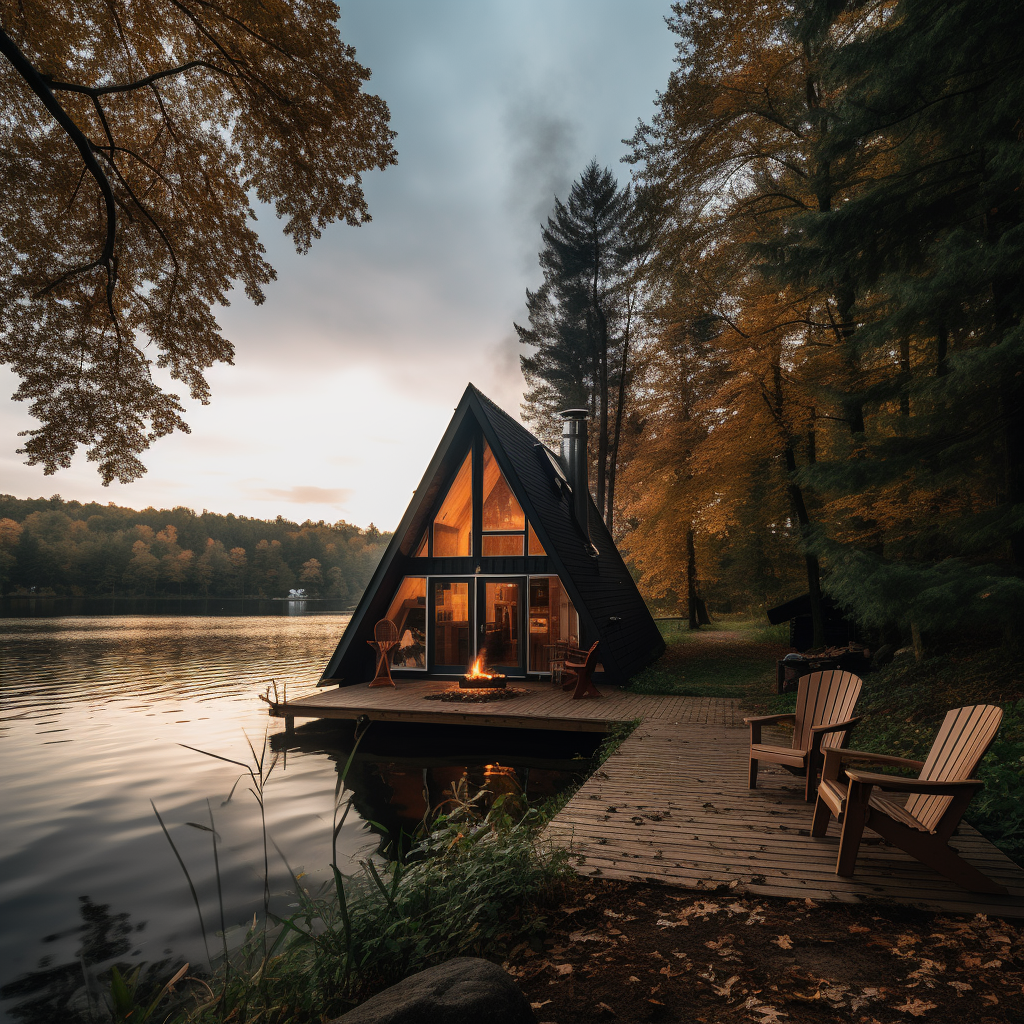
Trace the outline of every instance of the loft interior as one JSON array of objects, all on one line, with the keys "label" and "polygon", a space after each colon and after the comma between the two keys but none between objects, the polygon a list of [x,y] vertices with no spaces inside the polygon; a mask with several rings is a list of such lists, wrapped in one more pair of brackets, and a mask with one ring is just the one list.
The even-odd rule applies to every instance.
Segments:
[{"label": "loft interior", "polygon": [[662,638],[591,498],[587,484],[586,410],[565,411],[561,454],[554,453],[470,384],[414,496],[320,681],[320,686],[365,684],[374,674],[373,626],[388,617],[398,627],[399,643],[390,654],[393,678],[449,678],[463,674],[475,658],[510,677],[542,678],[549,673],[552,646],[569,639],[585,649],[598,640],[603,679],[621,683],[664,651]]}]

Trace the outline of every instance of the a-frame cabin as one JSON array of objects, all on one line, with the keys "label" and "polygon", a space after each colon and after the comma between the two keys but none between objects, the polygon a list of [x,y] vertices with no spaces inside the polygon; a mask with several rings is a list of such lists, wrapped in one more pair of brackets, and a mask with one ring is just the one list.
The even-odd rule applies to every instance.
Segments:
[{"label": "a-frame cabin", "polygon": [[663,639],[591,498],[587,484],[586,410],[566,411],[561,455],[557,455],[470,384],[347,628],[318,685],[364,685],[374,676],[375,654],[369,645],[376,622],[387,617],[399,628],[399,644],[390,655],[393,678],[457,678],[481,654],[485,665],[511,677],[542,678],[548,674],[552,644],[572,637],[584,650],[598,640],[601,672],[595,679],[620,684],[664,652]]}]

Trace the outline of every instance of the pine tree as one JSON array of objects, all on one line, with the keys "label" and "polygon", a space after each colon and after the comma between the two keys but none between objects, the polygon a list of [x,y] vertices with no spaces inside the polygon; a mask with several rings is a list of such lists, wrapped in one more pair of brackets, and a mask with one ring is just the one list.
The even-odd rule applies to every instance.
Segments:
[{"label": "pine tree", "polygon": [[803,480],[828,497],[832,527],[819,549],[829,560],[828,590],[867,623],[937,630],[996,622],[1018,629],[1024,594],[1024,215],[1021,197],[1024,154],[1019,112],[1024,106],[1024,13],[1019,6],[992,0],[953,0],[938,7],[923,0],[898,0],[878,17],[866,8],[853,7],[858,31],[826,34],[837,5],[825,1],[808,3],[796,22],[798,34],[822,39],[825,87],[839,99],[835,116],[814,142],[820,163],[881,153],[843,204],[794,216],[773,255],[776,279],[795,287],[829,288],[844,281],[852,298],[842,354],[860,373],[822,380],[820,389],[842,407],[862,409],[861,433],[843,446],[835,437]]},{"label": "pine tree", "polygon": [[620,189],[612,172],[592,161],[572,187],[566,203],[556,198],[554,213],[541,233],[544,247],[538,256],[545,280],[537,292],[526,291],[530,328],[515,325],[520,341],[536,350],[520,359],[528,385],[524,407],[541,432],[553,440],[555,411],[571,406],[590,408],[598,427],[596,459],[597,505],[610,527],[613,513],[608,500],[613,424],[621,424],[623,402],[611,409],[611,395],[621,389],[623,332],[630,307],[623,299],[624,267],[634,254],[627,235],[632,203],[631,187]]}]

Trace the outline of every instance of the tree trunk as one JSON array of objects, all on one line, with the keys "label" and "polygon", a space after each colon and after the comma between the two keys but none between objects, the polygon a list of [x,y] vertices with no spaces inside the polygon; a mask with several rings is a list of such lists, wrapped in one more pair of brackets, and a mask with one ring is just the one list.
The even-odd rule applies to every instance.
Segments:
[{"label": "tree trunk", "polygon": [[[817,649],[825,644],[824,613],[820,583],[820,566],[816,555],[806,551],[804,555],[807,576],[812,619],[813,637],[812,646]],[[791,438],[785,437],[784,458],[789,481],[787,488],[804,543],[808,542],[810,522],[802,489],[795,479],[797,467],[795,450]],[[775,399],[775,413],[779,428],[783,431],[783,401],[781,363],[777,357],[773,364]]]},{"label": "tree trunk", "polygon": [[687,580],[688,602],[688,625],[690,630],[696,630],[700,625],[700,618],[698,608],[698,600],[696,584],[696,572],[694,534],[692,523],[687,526],[686,542],[687,548]]},{"label": "tree trunk", "polygon": [[900,340],[900,385],[899,389],[900,401],[900,416],[908,419],[910,415],[910,398],[909,389],[911,380],[910,349],[909,337],[905,336]]},{"label": "tree trunk", "polygon": [[618,393],[614,427],[614,433],[609,460],[608,493],[606,524],[610,533],[613,529],[615,487],[617,472],[617,465],[623,416],[631,322],[633,299],[631,295],[628,301]]}]

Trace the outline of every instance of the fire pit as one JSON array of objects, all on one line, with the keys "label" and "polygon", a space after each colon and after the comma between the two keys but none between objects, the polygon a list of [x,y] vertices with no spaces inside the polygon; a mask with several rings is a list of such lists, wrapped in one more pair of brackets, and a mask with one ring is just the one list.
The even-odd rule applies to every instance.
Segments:
[{"label": "fire pit", "polygon": [[459,684],[461,689],[506,689],[506,678],[504,674],[487,671],[483,666],[483,655],[479,655]]}]

